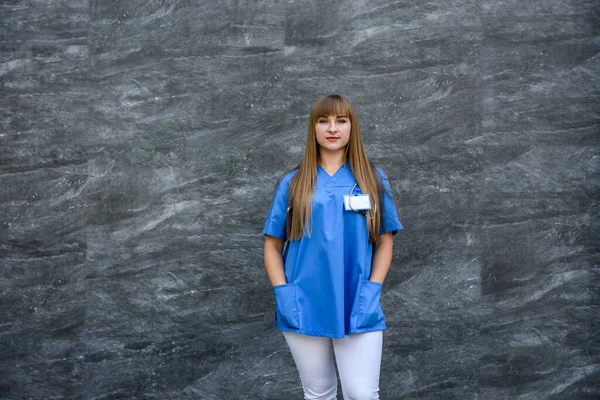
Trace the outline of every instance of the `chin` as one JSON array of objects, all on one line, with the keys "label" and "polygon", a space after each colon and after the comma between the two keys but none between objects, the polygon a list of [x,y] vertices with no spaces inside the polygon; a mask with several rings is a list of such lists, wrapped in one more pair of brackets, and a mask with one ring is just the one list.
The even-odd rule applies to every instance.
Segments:
[{"label": "chin", "polygon": [[335,142],[333,143],[328,142],[324,143],[319,143],[319,146],[326,149],[331,151],[335,151],[343,149],[347,146],[347,143],[343,143]]},{"label": "chin", "polygon": [[342,150],[346,147],[344,146],[340,146],[336,144],[335,146],[330,145],[332,144],[328,144],[326,145],[320,145],[320,147],[327,151],[337,151]]}]

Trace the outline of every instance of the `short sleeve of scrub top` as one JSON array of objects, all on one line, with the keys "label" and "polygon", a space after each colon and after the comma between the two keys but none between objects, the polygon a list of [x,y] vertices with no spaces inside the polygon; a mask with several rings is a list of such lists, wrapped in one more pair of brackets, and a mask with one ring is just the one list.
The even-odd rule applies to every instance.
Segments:
[{"label": "short sleeve of scrub top", "polygon": [[293,171],[281,177],[276,187],[268,213],[264,223],[263,234],[273,236],[286,241],[286,222],[288,202],[288,192],[291,180],[296,171]]},{"label": "short sleeve of scrub top", "polygon": [[377,167],[377,172],[384,189],[382,194],[382,208],[380,228],[380,234],[391,232],[394,235],[403,228],[399,218],[393,193],[388,176],[382,168]]}]

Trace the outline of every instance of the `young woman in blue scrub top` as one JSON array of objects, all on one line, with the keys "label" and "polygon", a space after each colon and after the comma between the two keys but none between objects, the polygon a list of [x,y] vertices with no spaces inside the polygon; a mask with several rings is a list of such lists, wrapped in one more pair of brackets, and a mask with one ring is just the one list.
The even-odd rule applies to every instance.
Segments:
[{"label": "young woman in blue scrub top", "polygon": [[276,304],[274,323],[282,333],[290,349],[299,372],[305,399],[337,399],[337,378],[334,360],[339,372],[344,399],[366,400],[379,398],[379,382],[382,348],[382,331],[387,328],[380,302],[381,289],[392,259],[393,235],[402,228],[389,179],[383,170],[369,161],[365,152],[354,107],[345,97],[327,94],[315,103],[310,114],[305,152],[299,166],[279,179],[264,226],[264,264],[275,294]]}]

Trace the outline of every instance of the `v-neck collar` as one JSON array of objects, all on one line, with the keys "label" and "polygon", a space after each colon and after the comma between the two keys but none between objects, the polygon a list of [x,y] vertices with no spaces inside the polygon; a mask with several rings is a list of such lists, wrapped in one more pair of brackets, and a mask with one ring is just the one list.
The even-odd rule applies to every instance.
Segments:
[{"label": "v-neck collar", "polygon": [[319,164],[317,164],[317,168],[322,170],[325,174],[327,178],[331,179],[335,177],[342,169],[351,167],[350,166],[349,161],[347,161],[339,167],[333,175],[331,175]]},{"label": "v-neck collar", "polygon": [[[317,165],[317,177],[318,183],[315,187],[315,191],[318,185],[319,188],[324,188],[328,186],[333,185],[340,180],[342,176],[347,176],[347,173],[351,175],[351,171],[349,161],[347,161],[339,167],[333,175],[329,175],[326,170],[319,165]],[[348,171],[345,174],[344,171]]]}]

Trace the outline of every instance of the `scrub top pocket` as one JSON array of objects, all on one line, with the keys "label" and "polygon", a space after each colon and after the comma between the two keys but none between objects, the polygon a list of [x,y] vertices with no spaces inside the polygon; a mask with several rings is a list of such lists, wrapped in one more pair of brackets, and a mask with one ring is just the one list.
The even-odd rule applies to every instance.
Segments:
[{"label": "scrub top pocket", "polygon": [[280,328],[284,328],[299,329],[299,317],[297,304],[296,289],[295,285],[291,282],[286,284],[278,285],[273,287],[276,300],[276,318],[279,322]]},{"label": "scrub top pocket", "polygon": [[380,300],[382,287],[381,283],[361,279],[359,282],[357,311],[356,328],[359,329],[374,327],[384,322],[384,315],[381,307]]}]

